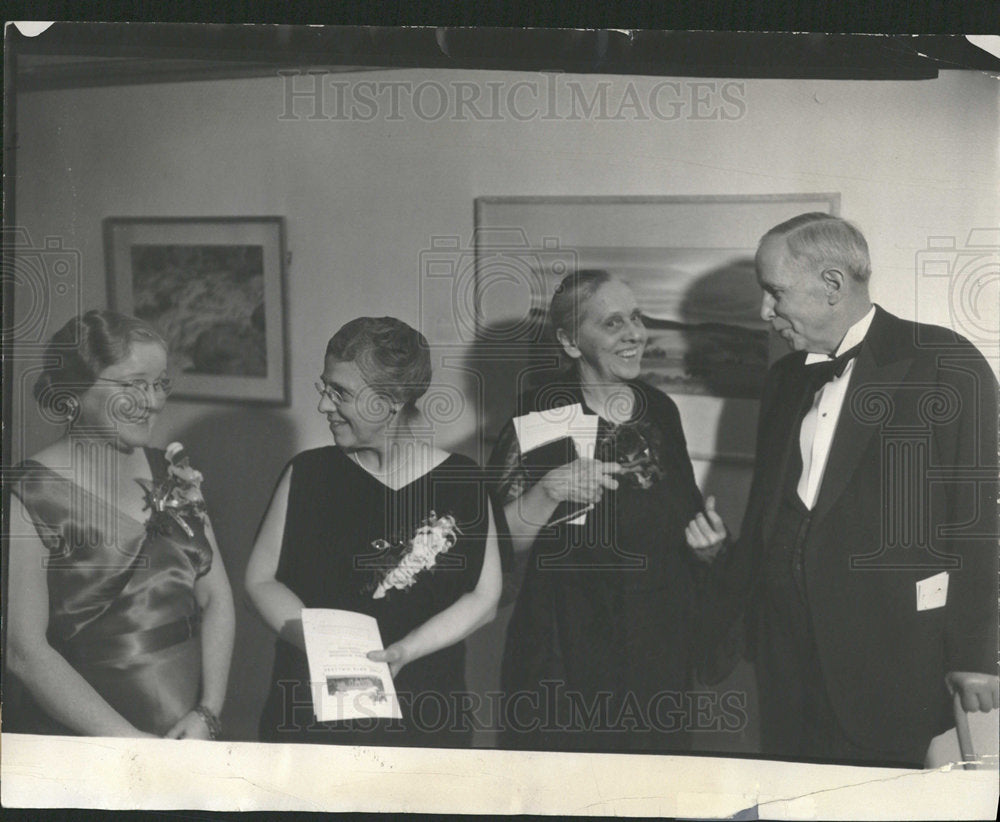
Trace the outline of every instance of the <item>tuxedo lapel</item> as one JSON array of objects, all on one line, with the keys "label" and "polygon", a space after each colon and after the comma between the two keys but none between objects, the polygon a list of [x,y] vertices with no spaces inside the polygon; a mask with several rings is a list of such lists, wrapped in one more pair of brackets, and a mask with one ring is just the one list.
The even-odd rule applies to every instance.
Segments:
[{"label": "tuxedo lapel", "polygon": [[[883,409],[892,409],[895,394],[912,364],[912,359],[892,338],[891,330],[892,317],[877,307],[875,316],[854,367],[840,414],[813,514],[813,523],[821,522],[847,488],[862,459],[869,450],[872,441],[887,421]],[[878,483],[877,475],[873,475],[872,482]],[[877,487],[872,487],[871,492],[877,492]]]}]

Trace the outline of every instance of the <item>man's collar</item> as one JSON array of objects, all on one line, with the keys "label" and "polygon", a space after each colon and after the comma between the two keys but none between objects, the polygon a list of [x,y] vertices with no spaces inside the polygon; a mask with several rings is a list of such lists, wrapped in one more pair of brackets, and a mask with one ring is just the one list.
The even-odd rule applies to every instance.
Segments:
[{"label": "man's collar", "polygon": [[806,355],[805,364],[809,365],[820,362],[826,361],[845,352],[859,343],[864,339],[875,316],[875,308],[874,303],[865,315],[850,327],[833,355],[829,355],[811,352]]}]

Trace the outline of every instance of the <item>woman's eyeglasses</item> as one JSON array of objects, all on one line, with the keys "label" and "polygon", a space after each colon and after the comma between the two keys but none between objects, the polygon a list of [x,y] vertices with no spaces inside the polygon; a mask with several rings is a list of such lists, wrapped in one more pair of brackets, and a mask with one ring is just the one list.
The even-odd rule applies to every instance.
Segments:
[{"label": "woman's eyeglasses", "polygon": [[349,398],[347,394],[336,388],[327,384],[320,382],[315,382],[314,385],[320,396],[334,403],[339,404],[346,402]]},{"label": "woman's eyeglasses", "polygon": [[148,393],[151,389],[155,392],[161,393],[166,396],[172,391],[173,386],[173,382],[170,378],[164,377],[158,379],[151,382],[145,379],[140,378],[131,380],[117,380],[108,378],[96,377],[95,381],[103,382],[113,384],[143,393]]}]

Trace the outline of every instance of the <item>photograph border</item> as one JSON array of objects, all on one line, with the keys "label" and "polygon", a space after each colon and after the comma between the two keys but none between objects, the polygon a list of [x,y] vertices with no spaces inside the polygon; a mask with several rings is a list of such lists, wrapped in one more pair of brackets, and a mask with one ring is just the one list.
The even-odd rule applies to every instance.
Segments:
[{"label": "photograph border", "polygon": [[[318,802],[329,803],[325,809],[370,808],[372,785],[379,779],[378,801],[388,810],[402,811],[428,804],[440,809],[445,802],[468,813],[469,787],[476,788],[472,803],[495,801],[497,810],[552,813],[560,806],[565,812],[619,814],[631,812],[665,815],[674,813],[700,817],[739,810],[738,816],[776,815],[821,818],[825,815],[856,819],[867,813],[899,814],[912,807],[928,814],[947,813],[943,818],[971,817],[974,797],[986,795],[985,812],[995,811],[995,775],[973,771],[893,773],[871,769],[794,762],[776,763],[757,757],[739,762],[700,760],[714,771],[713,779],[685,781],[672,771],[667,781],[656,773],[648,784],[632,781],[634,757],[620,759],[630,767],[606,771],[597,765],[599,755],[571,756],[569,762],[579,767],[576,791],[567,791],[565,761],[550,769],[539,768],[538,758],[523,756],[532,769],[522,781],[519,772],[501,774],[494,796],[483,782],[470,782],[472,774],[429,772],[438,762],[416,758],[412,780],[423,790],[394,797],[395,777],[391,749],[387,765],[382,755],[388,749],[360,750],[347,765],[349,770],[364,768],[365,779],[355,773],[330,779],[329,750],[308,751],[316,756],[319,787],[328,789],[321,797],[315,787],[309,795],[291,797],[261,778],[286,771],[299,751],[292,746],[261,750],[266,746],[229,744],[223,754],[213,743],[185,742],[182,756],[166,759],[160,751],[181,749],[161,747],[163,743],[127,740],[47,740],[25,737],[20,741],[37,746],[40,756],[19,758],[18,746],[10,744],[4,757],[12,769],[4,774],[5,801],[20,796],[14,788],[32,787],[28,800],[48,805],[66,797],[80,796],[100,807],[151,807],[146,793],[165,787],[176,808],[191,810],[191,797],[215,803],[206,807],[229,810],[224,801],[241,810],[263,809],[282,802],[315,812]],[[785,25],[805,37],[809,31],[875,32],[881,29],[908,35],[942,28],[957,36],[968,31],[989,30],[992,25],[976,24],[965,6],[962,14],[931,14],[916,12],[905,4],[898,4],[880,20],[869,15],[867,23],[813,15],[811,24]],[[763,778],[752,768],[740,769],[746,780],[734,781],[731,766],[783,766],[780,778]],[[736,31],[779,31],[780,27],[762,24],[758,15],[757,25],[728,21]],[[662,790],[666,796],[671,784],[680,783],[686,803],[675,804],[657,793]],[[675,30],[709,28],[682,16],[669,22]],[[10,72],[10,90],[4,121],[14,123],[14,72]],[[186,755],[207,752],[201,770],[191,768]],[[53,779],[52,769],[79,762],[80,769],[66,768],[66,780]],[[744,788],[751,804],[741,805],[734,800],[735,792]],[[486,25],[490,20],[467,15],[466,25]],[[539,799],[531,805],[517,802],[534,790]],[[342,17],[323,9],[327,22],[345,22]],[[471,769],[482,770],[479,758],[467,753]],[[564,14],[548,25],[574,25]],[[14,192],[14,175],[4,180],[5,192]],[[884,38],[899,56],[899,38]],[[5,393],[5,418],[10,419],[10,390]],[[509,25],[508,18],[495,15],[493,25]],[[427,25],[444,25],[443,20],[424,17]],[[12,225],[14,198],[6,197]],[[256,766],[259,753],[260,769],[246,767],[245,755]],[[379,25],[386,21],[376,16],[365,25]],[[300,20],[303,24],[325,22],[321,19]],[[174,790],[189,792],[174,800]],[[5,278],[4,294],[13,290]],[[27,819],[46,812],[18,815]],[[618,30],[630,38],[639,33]],[[606,22],[593,24],[596,28],[611,26]],[[595,804],[583,804],[593,796]],[[5,367],[5,384],[10,375]],[[415,21],[395,20],[399,24]]]}]

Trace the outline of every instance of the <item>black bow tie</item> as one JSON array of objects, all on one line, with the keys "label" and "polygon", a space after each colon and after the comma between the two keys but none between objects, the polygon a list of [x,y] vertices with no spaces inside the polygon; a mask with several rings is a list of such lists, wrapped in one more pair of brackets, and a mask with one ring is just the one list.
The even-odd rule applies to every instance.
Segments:
[{"label": "black bow tie", "polygon": [[805,381],[812,388],[812,392],[818,391],[821,387],[835,378],[842,376],[849,362],[857,356],[861,348],[861,342],[838,356],[825,361],[809,364],[804,366]]}]

